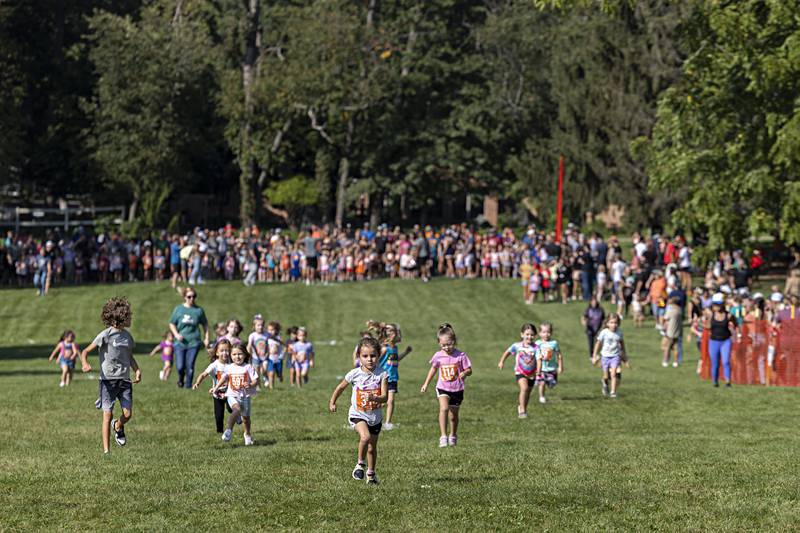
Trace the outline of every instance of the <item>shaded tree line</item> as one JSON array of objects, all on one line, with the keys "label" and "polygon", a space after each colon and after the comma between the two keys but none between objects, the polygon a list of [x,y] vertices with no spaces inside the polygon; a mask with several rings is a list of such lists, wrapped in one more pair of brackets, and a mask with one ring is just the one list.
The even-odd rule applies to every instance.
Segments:
[{"label": "shaded tree line", "polygon": [[[565,210],[574,221],[614,203],[625,208],[629,226],[673,224],[709,237],[717,245],[731,245],[762,232],[798,241],[797,141],[798,7],[794,3],[748,0],[744,2],[602,2],[554,2],[523,0],[313,0],[302,2],[255,0],[45,1],[34,3],[16,2],[0,4],[0,184],[18,186],[26,195],[85,193],[128,203],[132,228],[164,226],[174,214],[165,209],[171,197],[188,192],[219,195],[234,190],[241,208],[230,217],[246,224],[276,217],[293,226],[305,218],[341,224],[356,217],[400,222],[434,216],[466,196],[494,195],[515,214],[552,224],[558,156],[565,155],[568,173]],[[740,214],[746,223],[720,222],[715,203]]]}]

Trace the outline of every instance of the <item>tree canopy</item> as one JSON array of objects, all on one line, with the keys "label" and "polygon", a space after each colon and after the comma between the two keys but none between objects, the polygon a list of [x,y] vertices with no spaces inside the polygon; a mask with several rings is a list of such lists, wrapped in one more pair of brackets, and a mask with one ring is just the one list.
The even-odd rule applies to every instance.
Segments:
[{"label": "tree canopy", "polygon": [[174,200],[184,194],[211,194],[227,211],[216,216],[248,224],[275,217],[282,222],[388,220],[398,223],[475,216],[466,209],[487,194],[500,199],[505,221],[553,223],[557,161],[562,154],[567,161],[566,215],[576,222],[613,204],[625,208],[625,223],[632,227],[665,224],[708,237],[711,247],[734,246],[753,236],[771,235],[790,243],[800,243],[800,186],[797,179],[800,137],[799,4],[774,0],[666,2],[655,0],[441,0],[268,2],[264,0],[84,0],[78,1],[0,4],[0,184],[19,189],[25,197],[89,195],[96,200],[128,203],[132,228],[162,227],[176,212]]}]

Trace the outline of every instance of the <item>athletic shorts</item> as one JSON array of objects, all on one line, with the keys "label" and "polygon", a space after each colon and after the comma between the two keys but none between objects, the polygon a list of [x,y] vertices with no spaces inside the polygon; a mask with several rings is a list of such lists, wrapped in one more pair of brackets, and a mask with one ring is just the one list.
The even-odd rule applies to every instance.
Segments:
[{"label": "athletic shorts", "polygon": [[70,360],[66,359],[63,357],[59,356],[58,362],[60,366],[62,366],[66,365],[68,368],[73,369],[75,368],[75,360]]},{"label": "athletic shorts", "polygon": [[536,377],[535,384],[539,384],[543,383],[549,388],[554,388],[557,384],[557,372],[540,372]]},{"label": "athletic shorts", "polygon": [[115,402],[118,400],[121,407],[128,410],[132,410],[132,382],[125,380],[100,380],[100,395],[101,407],[104,412],[112,412]]},{"label": "athletic shorts", "polygon": [[181,266],[180,263],[171,263],[170,265],[171,273],[174,274],[179,274],[181,270]]},{"label": "athletic shorts", "polygon": [[318,265],[318,259],[315,255],[315,257],[306,257],[306,264],[307,268],[316,269],[317,269]]},{"label": "athletic shorts", "polygon": [[306,360],[301,363],[296,361],[292,363],[295,370],[296,371],[308,371],[310,364],[309,360]]},{"label": "athletic shorts", "polygon": [[619,356],[614,356],[610,357],[601,357],[601,366],[603,370],[608,370],[615,369],[619,368],[621,359]]},{"label": "athletic shorts", "polygon": [[464,390],[452,392],[453,391],[447,391],[437,388],[437,398],[440,397],[447,396],[449,399],[449,405],[452,407],[456,407],[460,406],[463,401],[464,395]]},{"label": "athletic shorts", "polygon": [[228,405],[233,409],[237,404],[240,409],[241,415],[246,417],[250,417],[251,413],[251,397],[243,398],[237,398],[232,396],[228,396],[227,399]]},{"label": "athletic shorts", "polygon": [[532,376],[527,376],[523,374],[515,374],[515,377],[517,381],[523,380],[527,380],[529,387],[533,387],[535,383],[535,376],[531,375]]},{"label": "athletic shorts", "polygon": [[396,381],[389,381],[388,384],[387,390],[393,392],[397,393],[398,391],[398,382]]},{"label": "athletic shorts", "polygon": [[365,420],[356,418],[351,418],[349,419],[351,427],[355,428],[356,425],[361,422],[367,424],[368,432],[372,435],[378,435],[382,428],[382,422],[375,425],[369,425]]},{"label": "athletic shorts", "polygon": [[258,355],[252,354],[250,364],[256,369],[260,367],[264,361],[264,359],[260,358]]},{"label": "athletic shorts", "polygon": [[282,376],[283,366],[283,361],[281,360],[273,361],[269,359],[267,361],[268,369],[267,367],[268,372],[274,372],[280,377]]}]

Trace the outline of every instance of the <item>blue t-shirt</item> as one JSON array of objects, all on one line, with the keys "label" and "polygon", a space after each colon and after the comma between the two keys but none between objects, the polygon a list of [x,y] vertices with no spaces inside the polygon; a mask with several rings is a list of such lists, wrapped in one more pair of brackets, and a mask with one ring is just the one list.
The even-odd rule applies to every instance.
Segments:
[{"label": "blue t-shirt", "polygon": [[388,382],[395,382],[399,381],[399,353],[397,347],[386,346],[385,352],[381,357],[379,361],[379,368],[388,373]]},{"label": "blue t-shirt", "polygon": [[540,339],[535,342],[537,359],[541,361],[541,372],[556,372],[558,368],[558,360],[557,355],[560,350],[559,349],[558,342],[554,340],[544,341]]},{"label": "blue t-shirt", "polygon": [[173,242],[170,246],[170,261],[171,265],[180,265],[180,246],[176,243]]}]

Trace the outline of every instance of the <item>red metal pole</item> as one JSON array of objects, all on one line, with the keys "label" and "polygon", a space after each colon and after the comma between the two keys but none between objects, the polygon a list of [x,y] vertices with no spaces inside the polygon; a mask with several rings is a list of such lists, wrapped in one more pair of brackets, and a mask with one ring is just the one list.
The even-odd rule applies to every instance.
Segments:
[{"label": "red metal pole", "polygon": [[564,170],[564,157],[561,155],[559,163],[558,185],[557,200],[556,227],[556,241],[560,241],[562,236],[563,198]]}]

